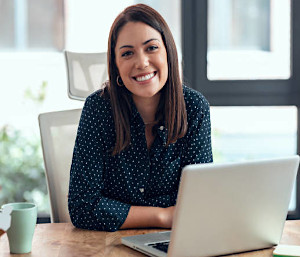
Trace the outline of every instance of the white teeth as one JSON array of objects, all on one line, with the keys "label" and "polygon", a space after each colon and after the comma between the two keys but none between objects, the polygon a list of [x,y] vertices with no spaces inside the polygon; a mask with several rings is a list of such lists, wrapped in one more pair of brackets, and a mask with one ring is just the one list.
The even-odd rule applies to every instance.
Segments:
[{"label": "white teeth", "polygon": [[136,77],[136,80],[139,81],[139,82],[148,80],[152,78],[153,76],[154,78],[155,73],[154,72],[149,74],[148,74],[144,76]]}]

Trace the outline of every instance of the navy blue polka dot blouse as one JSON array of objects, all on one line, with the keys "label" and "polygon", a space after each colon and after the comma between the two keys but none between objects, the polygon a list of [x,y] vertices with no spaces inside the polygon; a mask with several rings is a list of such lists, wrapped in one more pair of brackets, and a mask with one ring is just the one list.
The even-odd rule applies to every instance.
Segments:
[{"label": "navy blue polka dot blouse", "polygon": [[131,145],[116,156],[111,156],[111,150],[114,146],[115,138],[115,131],[112,112],[109,100],[100,96],[101,91],[97,91],[88,97],[83,108],[76,139],[71,167],[68,204],[71,221],[75,227],[96,230],[114,231],[120,228],[126,219],[131,205],[136,206],[148,206],[167,207],[175,205],[182,168],[188,164],[212,162],[211,135],[209,103],[200,93],[183,85],[183,89],[187,112],[188,122],[188,130],[185,136],[166,148],[165,145],[167,138],[166,130],[162,123],[155,127],[157,134],[150,149],[148,151],[145,135],[145,129],[143,121],[132,100],[131,131]]}]

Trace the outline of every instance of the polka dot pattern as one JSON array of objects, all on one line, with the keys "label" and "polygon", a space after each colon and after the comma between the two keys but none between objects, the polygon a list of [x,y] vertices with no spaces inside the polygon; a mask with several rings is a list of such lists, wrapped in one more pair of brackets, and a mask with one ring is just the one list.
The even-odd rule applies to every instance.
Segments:
[{"label": "polka dot pattern", "polygon": [[114,123],[109,100],[100,96],[100,90],[87,97],[81,116],[76,139],[71,167],[68,206],[72,223],[79,228],[95,230],[116,231],[125,221],[131,205],[140,206],[151,206],[166,207],[175,205],[182,168],[187,164],[212,162],[211,133],[209,103],[199,92],[184,86],[183,89],[188,118],[188,131],[186,135],[166,148],[167,132],[163,123],[156,126],[157,135],[149,151],[147,148],[144,123],[132,100],[131,123],[131,143],[129,147],[116,156],[111,156],[111,151],[114,146],[115,138]]}]

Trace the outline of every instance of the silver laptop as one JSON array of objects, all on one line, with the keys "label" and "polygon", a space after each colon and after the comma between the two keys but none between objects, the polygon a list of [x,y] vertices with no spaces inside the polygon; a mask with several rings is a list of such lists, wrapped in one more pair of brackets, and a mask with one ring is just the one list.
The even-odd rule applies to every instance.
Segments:
[{"label": "silver laptop", "polygon": [[[266,248],[277,245],[280,241],[299,164],[299,155],[285,158],[236,163],[218,164],[202,164],[188,165],[183,169],[174,217],[172,231],[126,237],[122,237],[122,243],[149,256],[170,256],[174,257],[195,256],[215,256]],[[167,247],[168,251],[164,252]]]}]

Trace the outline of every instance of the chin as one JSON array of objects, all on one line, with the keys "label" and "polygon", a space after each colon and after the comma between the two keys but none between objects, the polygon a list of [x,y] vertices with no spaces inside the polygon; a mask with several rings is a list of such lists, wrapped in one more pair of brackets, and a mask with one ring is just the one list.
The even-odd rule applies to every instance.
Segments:
[{"label": "chin", "polygon": [[156,96],[158,93],[159,95],[159,91],[154,91],[156,92],[152,92],[141,94],[140,97],[149,98]]}]

